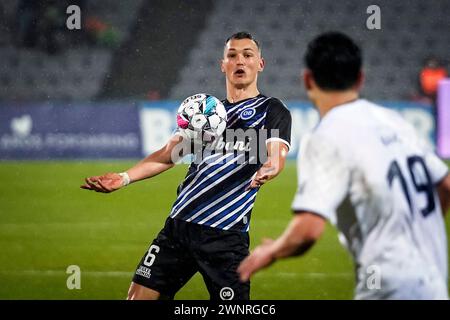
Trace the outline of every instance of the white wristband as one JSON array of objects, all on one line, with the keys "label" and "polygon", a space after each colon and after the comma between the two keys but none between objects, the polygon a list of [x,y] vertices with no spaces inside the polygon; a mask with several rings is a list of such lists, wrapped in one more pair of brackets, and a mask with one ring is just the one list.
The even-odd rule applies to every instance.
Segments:
[{"label": "white wristband", "polygon": [[131,181],[129,176],[127,172],[123,172],[118,174],[122,177],[123,181],[123,186],[125,186],[129,185]]}]

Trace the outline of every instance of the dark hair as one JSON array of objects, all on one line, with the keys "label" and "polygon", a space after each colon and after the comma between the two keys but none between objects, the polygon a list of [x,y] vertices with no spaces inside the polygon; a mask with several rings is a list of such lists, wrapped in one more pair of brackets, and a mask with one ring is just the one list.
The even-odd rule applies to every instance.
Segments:
[{"label": "dark hair", "polygon": [[225,44],[226,45],[229,41],[234,39],[238,40],[245,39],[249,39],[254,41],[258,49],[261,50],[261,48],[259,42],[248,32],[244,31],[240,31],[240,32],[235,33],[226,39]]},{"label": "dark hair", "polygon": [[307,68],[311,70],[313,76],[315,81],[320,88],[324,90],[345,90],[351,88],[357,82],[362,65],[362,54],[361,50],[350,37],[342,33],[336,32],[328,32],[320,35],[309,43],[304,59]]}]

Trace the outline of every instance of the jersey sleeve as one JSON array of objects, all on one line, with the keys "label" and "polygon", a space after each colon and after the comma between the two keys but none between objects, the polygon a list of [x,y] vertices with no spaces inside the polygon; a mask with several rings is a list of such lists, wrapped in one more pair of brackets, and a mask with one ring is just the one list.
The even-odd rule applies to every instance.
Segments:
[{"label": "jersey sleeve", "polygon": [[280,141],[287,145],[290,150],[291,137],[291,133],[292,119],[291,114],[287,107],[278,99],[272,99],[267,111],[265,127],[267,131],[267,138],[266,143],[273,141]]},{"label": "jersey sleeve", "polygon": [[333,223],[336,222],[336,210],[345,198],[348,192],[350,180],[350,169],[339,153],[337,146],[323,137],[313,133],[304,137],[301,143],[299,152],[297,172],[298,172],[298,187],[292,205],[293,212],[306,211],[314,213],[324,217]]},{"label": "jersey sleeve", "polygon": [[409,132],[408,136],[409,136],[414,138],[419,149],[423,151],[423,155],[428,171],[429,171],[431,180],[433,184],[437,184],[444,179],[449,172],[447,165],[437,156],[432,147],[426,140],[418,135],[416,130],[412,124],[404,122],[406,127]]},{"label": "jersey sleeve", "polygon": [[437,184],[442,181],[449,172],[449,170],[446,164],[431,150],[429,150],[425,155],[425,161],[431,177],[433,184]]}]

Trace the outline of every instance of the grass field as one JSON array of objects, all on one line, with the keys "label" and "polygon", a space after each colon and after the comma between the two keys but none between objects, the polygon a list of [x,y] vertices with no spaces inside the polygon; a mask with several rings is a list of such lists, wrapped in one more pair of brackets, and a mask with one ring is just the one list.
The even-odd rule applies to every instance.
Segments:
[{"label": "grass field", "polygon": [[[185,167],[180,166],[153,179],[132,185],[114,194],[100,194],[79,189],[83,177],[110,171],[120,171],[129,167],[132,162],[0,162],[0,282],[0,299],[124,299],[136,265],[152,240],[163,225],[175,196],[176,187],[185,174]],[[282,261],[252,278],[252,299],[352,299],[354,285],[353,266],[349,255],[338,242],[336,233],[332,227],[328,226],[324,236],[306,257]],[[296,178],[295,165],[292,161],[278,178],[264,187],[258,195],[252,216],[250,235],[253,247],[265,236],[276,237],[284,228],[291,217],[290,206],[295,190]],[[176,299],[209,299],[208,294],[200,276],[196,275],[177,295]],[[67,277],[66,270],[69,265],[78,265],[81,269],[81,290],[69,290],[66,286]],[[449,217],[446,230],[450,229]]]}]

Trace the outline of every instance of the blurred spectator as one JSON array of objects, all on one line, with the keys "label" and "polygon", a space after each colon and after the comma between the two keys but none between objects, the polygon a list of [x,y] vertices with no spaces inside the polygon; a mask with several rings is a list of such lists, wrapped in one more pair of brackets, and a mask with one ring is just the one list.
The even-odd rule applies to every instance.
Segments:
[{"label": "blurred spectator", "polygon": [[97,42],[97,38],[100,33],[104,32],[108,28],[107,24],[102,21],[98,18],[94,16],[90,16],[86,18],[86,23],[85,21],[84,27],[86,31],[90,41],[92,44]]},{"label": "blurred spectator", "polygon": [[[99,18],[88,13],[84,19],[87,8],[87,0],[19,0],[16,11],[16,26],[17,34],[15,38],[19,47],[44,49],[48,54],[55,54],[61,51],[65,47],[69,47],[74,44],[79,45],[86,43],[89,45],[97,45],[109,48],[117,48],[121,40],[121,33],[115,28],[106,23]],[[67,16],[66,12],[68,5],[75,5],[79,6],[83,14],[82,22],[83,26],[81,30],[74,32],[67,30],[66,25]]]},{"label": "blurred spectator", "polygon": [[6,18],[5,11],[3,6],[1,2],[0,3],[0,25],[1,25],[5,24]]},{"label": "blurred spectator", "polygon": [[[429,102],[431,105],[435,128],[437,128],[437,105],[436,105],[438,85],[441,80],[447,77],[447,71],[441,64],[437,58],[432,57],[427,59],[424,66],[421,71],[420,76],[420,86],[422,94],[430,100]],[[436,130],[434,138],[436,139]]]},{"label": "blurred spectator", "polygon": [[8,27],[7,18],[2,3],[0,3],[0,46],[7,42],[5,40],[5,39],[9,33],[8,31]]},{"label": "blurred spectator", "polygon": [[15,38],[18,46],[29,48],[40,48],[51,54],[59,53],[66,44],[71,45],[71,38],[73,34],[66,28],[66,21],[67,17],[66,10],[69,5],[78,5],[82,10],[85,8],[86,0],[19,0],[16,11],[16,28],[17,34]]},{"label": "blurred spectator", "polygon": [[20,0],[17,7],[16,14],[17,40],[17,45],[26,47],[27,48],[33,48],[43,46],[46,51],[51,54],[55,53],[60,50],[56,35],[57,31],[61,28],[61,24],[64,18],[61,8],[56,0],[42,0],[38,1],[34,0]]},{"label": "blurred spectator", "polygon": [[61,49],[61,44],[58,38],[59,31],[63,29],[65,18],[63,14],[62,9],[58,4],[56,0],[46,0],[48,1],[43,1],[43,5],[40,20],[40,25],[44,42],[43,44],[45,49],[49,54],[53,54],[58,53]]},{"label": "blurred spectator", "polygon": [[153,101],[158,100],[162,99],[161,98],[160,92],[158,90],[154,90],[152,89],[148,91],[146,96],[147,100]]},{"label": "blurred spectator", "polygon": [[112,48],[116,48],[119,46],[120,42],[120,34],[116,28],[112,27],[108,27],[105,31],[101,32],[98,36],[98,43],[103,46],[105,47]]},{"label": "blurred spectator", "polygon": [[91,44],[98,44],[105,47],[114,48],[118,47],[120,40],[120,34],[115,28],[108,25],[98,18],[94,16],[91,16],[86,19],[85,27]]},{"label": "blurred spectator", "polygon": [[20,0],[18,3],[16,13],[16,26],[18,35],[16,39],[19,46],[24,46],[29,48],[34,47],[37,45],[39,37],[39,32],[37,27],[38,23],[40,7],[39,1],[31,0]]},{"label": "blurred spectator", "polygon": [[427,59],[427,60],[424,66],[421,71],[420,76],[420,85],[422,94],[429,98],[434,102],[436,98],[437,90],[439,81],[447,77],[447,73],[446,69],[442,66],[437,58],[434,57]]}]

